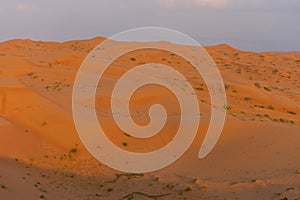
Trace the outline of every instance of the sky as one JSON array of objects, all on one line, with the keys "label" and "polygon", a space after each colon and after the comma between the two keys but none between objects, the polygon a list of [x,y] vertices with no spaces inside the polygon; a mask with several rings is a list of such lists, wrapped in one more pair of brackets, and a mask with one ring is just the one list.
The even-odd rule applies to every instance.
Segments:
[{"label": "sky", "polygon": [[65,41],[79,39],[87,39],[99,36],[107,37],[132,28],[153,26],[173,29],[188,35],[204,45],[213,45],[226,43],[236,48],[251,51],[289,51],[300,50],[300,0],[62,0],[0,0],[0,42],[12,39],[28,39],[48,41]]}]

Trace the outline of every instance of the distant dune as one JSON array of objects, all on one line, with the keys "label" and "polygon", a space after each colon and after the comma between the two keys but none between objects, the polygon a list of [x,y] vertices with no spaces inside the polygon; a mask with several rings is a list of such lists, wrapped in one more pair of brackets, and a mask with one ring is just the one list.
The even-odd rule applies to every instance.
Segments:
[{"label": "distant dune", "polygon": [[[196,159],[201,142],[207,129],[210,115],[209,96],[207,88],[203,80],[192,73],[191,65],[178,56],[154,50],[138,51],[122,56],[112,64],[112,68],[103,82],[104,87],[98,89],[96,99],[97,115],[103,117],[105,129],[111,133],[110,138],[113,143],[126,150],[144,152],[150,149],[156,149],[166,144],[172,137],[180,116],[174,112],[174,117],[166,128],[169,134],[152,138],[146,142],[130,137],[117,128],[110,117],[108,104],[110,99],[104,95],[106,86],[117,78],[121,72],[140,63],[156,62],[169,65],[179,70],[185,71],[195,89],[200,105],[202,117],[196,141],[184,156],[168,168],[144,175],[124,174],[111,169],[98,162],[88,153],[79,140],[72,117],[72,88],[77,71],[85,56],[105,38],[99,37],[89,40],[61,42],[49,42],[26,40],[13,40],[0,43],[0,199],[10,200],[27,199],[100,199],[110,200],[127,199],[173,199],[186,199],[190,200],[207,199],[240,199],[244,200],[263,199],[300,199],[300,193],[300,125],[300,52],[275,53],[271,52],[261,53],[241,51],[225,44],[205,47],[216,63],[225,82],[228,103],[227,107],[228,113],[227,120],[220,140],[210,155],[202,160]],[[158,99],[172,111],[177,110],[175,101],[170,101],[172,94],[160,89],[149,87],[144,95],[136,95],[133,100],[138,105],[143,105]],[[146,114],[136,119],[142,124],[149,122]],[[146,112],[141,107],[137,106],[136,113]]]},{"label": "distant dune", "polygon": [[300,51],[294,51],[296,52],[292,52],[297,54],[300,55]]}]

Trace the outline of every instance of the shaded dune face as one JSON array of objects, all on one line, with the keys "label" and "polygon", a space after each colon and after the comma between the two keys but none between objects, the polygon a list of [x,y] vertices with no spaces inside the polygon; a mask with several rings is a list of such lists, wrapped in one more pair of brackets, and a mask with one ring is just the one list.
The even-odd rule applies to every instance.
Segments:
[{"label": "shaded dune face", "polygon": [[[111,101],[112,92],[118,80],[127,72],[140,64],[151,63],[168,64],[172,66],[173,68],[186,76],[188,80],[191,79],[193,74],[197,75],[196,70],[191,65],[187,63],[186,68],[182,68],[180,64],[185,61],[180,57],[176,56],[174,63],[166,58],[170,56],[175,57],[171,52],[151,49],[144,49],[124,55],[113,62],[103,76],[104,78],[99,82],[96,97],[96,108],[99,118],[104,120],[98,120],[106,133],[113,133],[111,136],[107,135],[115,145],[119,146],[121,148],[134,152],[147,152],[156,150],[163,147],[172,140],[178,130],[180,122],[180,106],[178,101],[172,91],[164,87],[157,84],[145,85],[134,92],[130,102],[131,116],[134,122],[141,126],[147,126],[151,121],[148,113],[151,106],[155,104],[160,104],[165,108],[168,115],[166,123],[162,130],[154,136],[146,140],[127,136],[131,133],[125,133],[119,129],[112,116]],[[125,147],[122,145],[122,141],[126,141],[129,145]],[[204,81],[200,77],[198,80]],[[202,83],[203,87],[206,86]]]},{"label": "shaded dune face", "polygon": [[178,100],[170,90],[158,85],[147,85],[138,89],[133,95],[129,105],[133,121],[142,126],[149,124],[150,120],[148,111],[151,106],[158,103],[164,106],[168,114],[168,118],[164,127],[158,134],[145,140],[133,137],[119,129],[112,117],[111,104],[111,95],[114,84],[128,70],[145,63],[156,63],[165,64],[172,67],[184,75],[193,86],[199,102],[201,117],[198,133],[194,143],[184,155],[172,165],[159,171],[139,176],[125,174],[121,176],[115,175],[122,173],[111,169],[100,163],[89,154],[82,144],[77,134],[72,115],[72,89],[77,71],[87,54],[105,38],[96,38],[91,40],[66,42],[62,43],[25,40],[14,40],[0,43],[0,195],[0,199],[98,199],[127,199],[134,195],[136,199],[149,199],[151,195],[158,199],[220,199],[296,199],[300,197],[300,162],[299,157],[300,125],[300,56],[294,52],[274,53],[270,52],[260,53],[241,51],[227,45],[205,47],[216,63],[222,75],[226,87],[227,101],[227,120],[219,142],[209,156],[201,160],[197,157],[200,146],[206,133],[210,118],[210,100],[208,90],[202,78],[197,75],[193,67],[181,57],[170,52],[150,49],[135,51],[122,56],[113,62],[98,85],[95,102],[97,116],[109,139],[116,145],[125,150],[133,152],[146,152],[158,149],[169,143],[176,133],[180,119],[180,112]]},{"label": "shaded dune face", "polygon": [[4,116],[6,112],[6,110],[7,104],[6,106],[7,102],[6,100],[7,98],[7,93],[4,89],[2,92],[1,90],[0,101],[1,103],[1,107],[0,111],[1,115],[2,115]]}]

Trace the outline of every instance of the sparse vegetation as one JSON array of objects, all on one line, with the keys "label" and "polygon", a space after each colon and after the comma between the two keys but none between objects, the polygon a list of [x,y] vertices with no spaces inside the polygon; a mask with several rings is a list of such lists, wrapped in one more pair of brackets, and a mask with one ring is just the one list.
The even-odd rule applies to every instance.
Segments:
[{"label": "sparse vegetation", "polygon": [[142,196],[147,197],[151,199],[157,200],[159,198],[164,197],[170,195],[168,192],[168,194],[156,195],[151,195],[141,192],[133,192],[130,194],[126,195],[119,200],[131,200],[138,196]]},{"label": "sparse vegetation", "polygon": [[279,118],[279,121],[283,123],[289,123],[289,120],[283,118]]},{"label": "sparse vegetation", "polygon": [[134,173],[129,173],[127,174],[117,174],[115,175],[116,177],[114,180],[106,182],[107,183],[114,183],[118,181],[121,177],[127,177],[129,179],[135,178],[139,178],[144,176],[144,174]]},{"label": "sparse vegetation", "polygon": [[263,59],[265,56],[263,55],[259,55],[259,57]]},{"label": "sparse vegetation", "polygon": [[189,185],[187,185],[184,190],[186,192],[192,191],[192,187]]},{"label": "sparse vegetation", "polygon": [[34,79],[38,79],[36,78],[40,77],[33,72],[28,72],[30,73],[26,73],[28,74],[26,75]]},{"label": "sparse vegetation", "polygon": [[192,182],[195,183],[196,183],[200,180],[198,178],[194,178]]},{"label": "sparse vegetation", "polygon": [[256,116],[260,118],[264,117],[264,115],[260,114],[256,114]]},{"label": "sparse vegetation", "polygon": [[272,118],[274,119],[270,119],[275,122],[279,122],[287,124],[292,124],[292,125],[296,123],[292,120],[287,119],[283,118],[278,118],[280,119]]},{"label": "sparse vegetation", "polygon": [[194,88],[199,91],[204,91],[204,88],[200,87],[196,87],[198,88]]},{"label": "sparse vegetation", "polygon": [[265,90],[271,92],[269,91],[273,91],[268,87],[264,87]]},{"label": "sparse vegetation", "polygon": [[251,97],[245,97],[244,100],[246,101],[250,101],[251,99]]},{"label": "sparse vegetation", "polygon": [[261,88],[260,84],[258,83],[254,83],[254,84],[257,88]]},{"label": "sparse vegetation", "polygon": [[136,61],[136,58],[133,57],[129,59],[132,61]]},{"label": "sparse vegetation", "polygon": [[236,69],[236,71],[235,69],[236,73],[241,74],[242,70],[240,69]]},{"label": "sparse vegetation", "polygon": [[31,72],[27,73],[27,76],[33,76],[34,74],[34,72]]},{"label": "sparse vegetation", "polygon": [[176,186],[173,184],[168,183],[166,186],[166,188],[170,189],[171,190]]},{"label": "sparse vegetation", "polygon": [[63,82],[65,81],[55,81],[53,85],[49,85],[45,86],[45,88],[48,92],[50,89],[59,91],[63,90],[64,87],[70,87],[71,85],[67,83],[64,84]]},{"label": "sparse vegetation", "polygon": [[209,187],[205,185],[201,187],[201,190],[207,190],[208,188]]},{"label": "sparse vegetation", "polygon": [[155,180],[157,182],[159,182],[160,178],[159,176],[155,177],[154,181]]},{"label": "sparse vegetation", "polygon": [[28,71],[27,76],[31,76],[34,75],[34,72],[29,72]]},{"label": "sparse vegetation", "polygon": [[297,115],[297,113],[293,111],[288,111],[286,112],[292,115]]},{"label": "sparse vegetation", "polygon": [[269,118],[271,117],[267,114],[264,114],[264,117]]},{"label": "sparse vegetation", "polygon": [[39,191],[43,193],[47,193],[47,190],[46,190],[42,188],[40,188]]},{"label": "sparse vegetation", "polygon": [[254,107],[261,108],[262,108],[262,109],[266,107],[263,105],[254,105]]},{"label": "sparse vegetation", "polygon": [[6,185],[2,184],[0,184],[1,189],[7,189]]},{"label": "sparse vegetation", "polygon": [[77,148],[72,148],[69,152],[69,153],[73,153],[73,154],[77,152],[78,151]]},{"label": "sparse vegetation", "polygon": [[51,87],[52,86],[47,86],[44,88],[48,91]]},{"label": "sparse vegetation", "polygon": [[232,111],[232,106],[224,105],[224,110],[230,111],[231,109]]}]

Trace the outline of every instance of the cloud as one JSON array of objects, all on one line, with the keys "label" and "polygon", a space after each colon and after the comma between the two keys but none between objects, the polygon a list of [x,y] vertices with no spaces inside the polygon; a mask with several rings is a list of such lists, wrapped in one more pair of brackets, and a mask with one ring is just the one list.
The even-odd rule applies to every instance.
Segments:
[{"label": "cloud", "polygon": [[228,4],[230,0],[159,0],[160,3],[163,7],[170,8],[177,6],[198,6],[205,7],[203,6],[218,7],[222,7],[228,5]]},{"label": "cloud", "polygon": [[16,3],[15,1],[15,6],[16,10],[21,11],[30,11],[30,12],[39,10],[39,7],[38,6],[31,3],[26,3],[18,1]]},{"label": "cloud", "polygon": [[217,6],[215,7],[223,6],[227,5],[229,2],[229,0],[193,0],[196,4],[204,6]]},{"label": "cloud", "polygon": [[163,0],[159,2],[161,3],[163,7],[170,8],[175,6],[176,5],[176,1],[174,0]]}]

